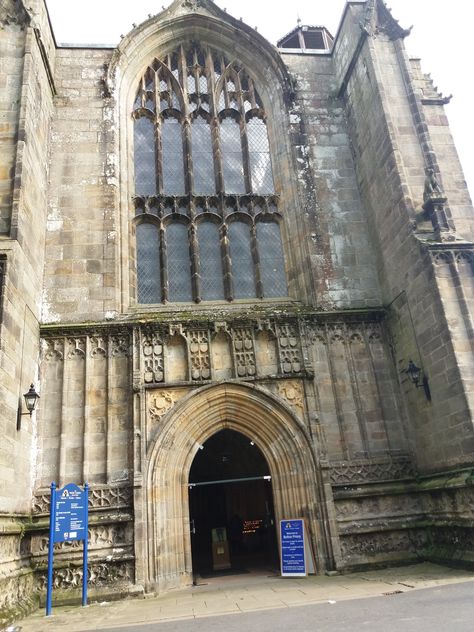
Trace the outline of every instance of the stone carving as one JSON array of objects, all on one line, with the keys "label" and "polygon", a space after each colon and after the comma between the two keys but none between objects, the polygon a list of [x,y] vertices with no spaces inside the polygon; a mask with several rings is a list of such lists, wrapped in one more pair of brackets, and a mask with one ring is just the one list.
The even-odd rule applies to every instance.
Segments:
[{"label": "stone carving", "polygon": [[418,495],[398,495],[396,496],[383,496],[353,499],[336,500],[336,513],[338,521],[343,522],[347,522],[347,532],[356,531],[358,526],[369,519],[372,526],[375,520],[380,520],[385,524],[388,518],[396,518],[400,517],[405,519],[411,515],[418,515],[423,514],[422,496]]},{"label": "stone carving", "polygon": [[[88,584],[93,587],[109,586],[120,584],[129,584],[133,582],[134,572],[134,564],[130,561],[122,561],[118,562],[110,561],[106,563],[97,563],[89,565],[88,574]],[[78,568],[73,568],[55,569],[53,575],[53,588],[58,589],[67,590],[76,589],[82,586],[82,567]],[[38,592],[44,592],[46,589],[46,584],[47,580],[46,573],[39,574]]]},{"label": "stone carving", "polygon": [[192,11],[196,11],[200,8],[204,7],[204,2],[201,0],[184,0],[181,4],[182,8]]},{"label": "stone carving", "polygon": [[62,361],[64,357],[64,339],[44,339],[42,343],[44,348],[42,350],[43,354],[43,359],[48,362],[53,361]]},{"label": "stone carving", "polygon": [[436,266],[447,265],[453,262],[453,254],[451,251],[443,250],[438,250],[433,252],[432,250],[431,255],[433,262]]},{"label": "stone carving", "polygon": [[[132,498],[132,488],[127,486],[119,487],[103,487],[91,488],[89,492],[89,508],[93,510],[108,508],[113,508],[130,507]],[[32,508],[33,514],[39,515],[49,513],[50,501],[50,490],[42,492],[36,492],[33,497]]]},{"label": "stone carving", "polygon": [[2,0],[0,7],[0,28],[11,25],[19,26],[23,30],[31,21],[31,17],[23,2],[20,0]]},{"label": "stone carving", "polygon": [[175,404],[177,400],[176,394],[171,391],[160,391],[160,392],[150,397],[150,404],[149,411],[151,416],[156,420],[160,420]]},{"label": "stone carving", "polygon": [[252,332],[251,328],[237,328],[233,330],[233,343],[236,367],[237,375],[239,377],[253,377],[256,373],[256,366],[254,344]]},{"label": "stone carving", "polygon": [[128,334],[118,334],[116,335],[111,335],[109,339],[110,351],[111,357],[128,357],[129,353],[130,340]]},{"label": "stone carving", "polygon": [[304,413],[305,409],[303,388],[300,382],[293,380],[287,380],[289,381],[279,382],[278,389],[280,396],[284,398],[297,415],[302,419],[304,418]]},{"label": "stone carving", "polygon": [[105,338],[101,336],[97,335],[90,338],[90,355],[92,358],[99,357],[106,357],[107,353],[107,342]]},{"label": "stone carving", "polygon": [[159,383],[164,381],[164,361],[163,357],[164,347],[162,338],[159,332],[148,332],[143,334],[142,345],[143,377],[145,384]]},{"label": "stone carving", "polygon": [[426,175],[424,187],[423,199],[425,204],[434,198],[438,199],[443,196],[443,192],[441,187],[438,181],[433,169],[429,168],[425,171]]},{"label": "stone carving", "polygon": [[66,343],[67,345],[67,359],[85,359],[85,355],[86,339],[81,337],[76,337],[72,338],[68,338]]},{"label": "stone carving", "polygon": [[456,263],[461,264],[469,264],[473,265],[474,263],[474,252],[465,250],[461,250],[463,251],[456,251],[454,254],[456,262]]},{"label": "stone carving", "polygon": [[24,573],[16,575],[13,573],[6,577],[0,578],[0,623],[1,629],[13,620],[17,620],[22,618],[38,606],[33,596],[34,592],[33,585],[34,578],[32,573]]},{"label": "stone carving", "polygon": [[408,457],[399,457],[383,461],[359,461],[336,463],[332,464],[331,472],[330,476],[332,484],[336,486],[356,484],[378,481],[378,482],[385,481],[411,479],[415,477],[416,473],[413,463]]},{"label": "stone carving", "polygon": [[445,209],[447,198],[444,193],[432,168],[427,168],[423,196],[423,209],[430,219],[432,223],[435,232],[445,231],[449,231],[449,227]]},{"label": "stone carving", "polygon": [[420,551],[427,546],[428,537],[425,530],[412,530],[408,531],[381,532],[366,534],[353,534],[345,536],[341,538],[341,552],[344,558],[349,560],[355,556],[366,556],[389,553],[394,553],[398,552],[403,553],[409,552],[414,554]]},{"label": "stone carving", "polygon": [[211,378],[210,359],[210,352],[209,335],[207,331],[190,331],[187,336],[189,353],[191,362],[191,376],[192,380],[207,380]]},{"label": "stone carving", "polygon": [[285,324],[277,326],[279,352],[280,356],[281,370],[283,374],[300,373],[302,369],[302,363],[301,350],[299,340],[299,333],[296,326],[291,324]]},{"label": "stone carving", "polygon": [[[99,549],[104,547],[130,545],[132,539],[126,524],[120,523],[118,524],[113,524],[93,526],[88,529],[88,541],[90,547]],[[47,554],[49,546],[49,537],[45,535],[33,539],[32,553],[38,555],[43,555]],[[82,550],[82,541],[72,541],[70,542],[61,542],[55,544],[55,552],[68,552],[72,549],[78,549]]]}]

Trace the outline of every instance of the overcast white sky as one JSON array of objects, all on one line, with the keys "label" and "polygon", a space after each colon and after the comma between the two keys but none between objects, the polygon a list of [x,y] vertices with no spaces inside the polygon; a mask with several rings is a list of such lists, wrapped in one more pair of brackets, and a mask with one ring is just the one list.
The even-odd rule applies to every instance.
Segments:
[{"label": "overcast white sky", "polygon": [[[471,192],[474,194],[474,113],[474,84],[472,66],[474,59],[474,39],[472,33],[472,1],[466,0],[388,0],[387,4],[404,28],[414,25],[412,33],[405,41],[410,55],[421,57],[424,71],[431,73],[439,89],[446,95],[453,94],[453,100],[447,107],[448,116]],[[121,35],[130,32],[133,23],[138,24],[170,4],[169,0],[62,0],[46,0],[58,43],[117,45]],[[345,4],[344,0],[232,0],[216,0],[216,4],[235,17],[242,18],[273,43],[296,26],[298,13],[304,23],[325,26],[335,35]]]}]

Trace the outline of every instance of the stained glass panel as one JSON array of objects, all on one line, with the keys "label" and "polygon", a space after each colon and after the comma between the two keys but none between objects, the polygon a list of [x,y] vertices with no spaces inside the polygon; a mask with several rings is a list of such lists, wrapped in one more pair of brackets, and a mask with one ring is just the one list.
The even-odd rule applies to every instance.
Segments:
[{"label": "stained glass panel", "polygon": [[184,170],[183,150],[182,131],[180,122],[173,118],[168,118],[163,122],[162,129],[162,153],[163,175],[163,193],[167,195],[177,195],[185,193]]},{"label": "stained glass panel", "polygon": [[269,298],[286,297],[288,294],[284,261],[283,250],[279,225],[276,222],[266,223],[261,222],[257,224],[257,239],[260,264],[261,278],[263,286],[264,297]]},{"label": "stained glass panel", "polygon": [[254,298],[256,295],[256,290],[254,274],[254,267],[251,249],[251,238],[249,226],[243,222],[232,222],[229,228],[229,239],[234,287],[234,298]]},{"label": "stained glass panel", "polygon": [[188,231],[185,225],[175,223],[169,225],[166,230],[167,254],[168,275],[169,283],[169,302],[187,302],[192,301],[192,294],[190,256],[188,238]]},{"label": "stained glass panel", "polygon": [[146,117],[141,117],[135,120],[134,127],[134,154],[135,176],[135,193],[138,195],[152,195],[156,194],[156,160],[155,129],[154,123]]},{"label": "stained glass panel", "polygon": [[192,151],[194,179],[194,193],[211,195],[215,193],[215,184],[214,169],[213,150],[210,125],[202,118],[197,118],[192,125]]},{"label": "stained glass panel", "polygon": [[274,188],[267,129],[264,121],[258,118],[251,118],[247,124],[247,130],[249,149],[250,172],[252,184],[252,192],[261,194],[269,194],[274,192]]},{"label": "stained glass panel", "polygon": [[159,234],[158,229],[155,225],[147,223],[142,223],[137,226],[136,231],[137,253],[137,297],[138,303],[146,304],[161,303],[160,257],[160,253]]},{"label": "stained glass panel", "polygon": [[232,193],[236,194],[245,193],[245,186],[243,164],[242,146],[241,141],[240,126],[238,122],[231,118],[225,118],[221,123],[220,127],[221,137],[222,164],[224,179],[224,187],[227,194]]}]

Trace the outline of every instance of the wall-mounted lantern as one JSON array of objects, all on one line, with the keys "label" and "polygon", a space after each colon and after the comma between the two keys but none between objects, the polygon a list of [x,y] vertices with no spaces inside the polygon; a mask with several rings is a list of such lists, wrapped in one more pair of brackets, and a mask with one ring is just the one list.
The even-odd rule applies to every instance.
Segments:
[{"label": "wall-mounted lantern", "polygon": [[431,402],[431,395],[427,376],[424,373],[421,368],[419,368],[410,358],[407,369],[406,368],[405,372],[409,377],[411,381],[415,386],[417,388],[423,388],[425,393],[426,398]]},{"label": "wall-mounted lantern", "polygon": [[22,412],[22,402],[20,397],[17,415],[17,430],[21,430],[21,417],[28,414],[30,417],[35,409],[40,396],[36,391],[33,382],[29,388],[28,392],[23,395],[27,412]]}]

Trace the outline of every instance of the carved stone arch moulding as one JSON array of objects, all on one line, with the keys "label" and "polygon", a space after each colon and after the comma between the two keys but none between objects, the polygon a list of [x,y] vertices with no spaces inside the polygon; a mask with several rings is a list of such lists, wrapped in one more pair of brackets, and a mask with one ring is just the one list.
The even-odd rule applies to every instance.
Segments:
[{"label": "carved stone arch moulding", "polygon": [[188,478],[191,465],[201,445],[212,436],[223,429],[233,429],[252,439],[264,454],[271,472],[275,506],[276,522],[283,518],[300,517],[307,519],[309,535],[317,555],[317,571],[325,571],[328,545],[324,538],[318,510],[318,479],[316,463],[304,425],[285,405],[263,390],[245,385],[225,383],[217,386],[205,387],[179,401],[163,420],[163,425],[150,445],[147,456],[148,469],[146,475],[146,505],[147,509],[146,534],[141,544],[145,577],[143,579],[148,589],[161,591],[190,584],[192,580],[192,563],[189,518]]}]

